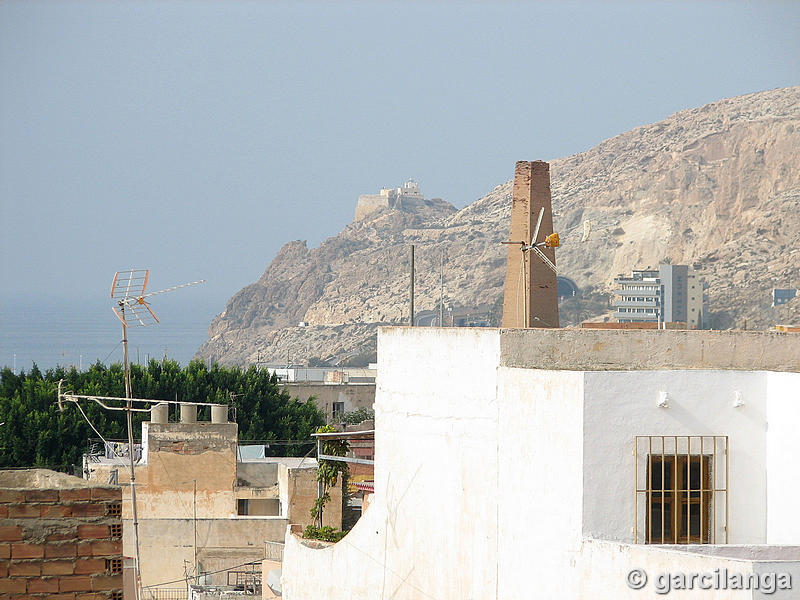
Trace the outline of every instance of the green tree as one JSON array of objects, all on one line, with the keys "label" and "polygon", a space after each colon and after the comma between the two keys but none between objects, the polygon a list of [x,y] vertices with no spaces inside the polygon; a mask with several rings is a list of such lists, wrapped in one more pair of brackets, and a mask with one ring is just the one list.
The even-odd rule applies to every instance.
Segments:
[{"label": "green tree", "polygon": [[[321,484],[322,494],[315,502],[310,512],[312,517],[317,520],[319,529],[323,527],[323,515],[324,507],[330,499],[330,489],[335,486],[340,478],[345,479],[349,473],[348,463],[327,459],[318,459],[317,481]],[[327,440],[321,443],[322,454],[345,457],[349,449],[349,443],[345,440]],[[335,428],[329,424],[317,428],[317,433],[335,433]]]},{"label": "green tree", "polygon": [[[62,413],[57,406],[57,387],[59,380],[64,380],[63,389],[77,394],[124,397],[124,376],[121,364],[104,365],[98,362],[81,372],[60,367],[42,373],[35,364],[30,371],[15,374],[8,368],[0,370],[0,433],[0,467],[44,466],[64,470],[81,463],[88,440],[97,436],[77,408],[68,403]],[[186,400],[214,403],[231,404],[236,412],[240,440],[283,440],[268,449],[271,455],[299,456],[307,453],[312,432],[325,421],[323,413],[311,402],[300,402],[279,388],[276,377],[265,370],[222,367],[215,363],[210,369],[201,361],[193,361],[183,369],[174,360],[150,361],[147,365],[131,365],[134,397],[158,400]],[[108,439],[121,440],[127,437],[125,412],[106,411],[92,401],[83,401],[80,406],[94,426]],[[141,431],[141,422],[149,418],[148,413],[134,413],[134,434]],[[209,415],[201,413],[201,418],[208,419]]]}]

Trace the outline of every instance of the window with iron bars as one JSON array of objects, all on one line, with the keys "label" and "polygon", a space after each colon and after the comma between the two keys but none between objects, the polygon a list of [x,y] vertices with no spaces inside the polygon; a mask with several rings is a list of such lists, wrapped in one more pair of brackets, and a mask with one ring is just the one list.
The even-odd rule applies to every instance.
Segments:
[{"label": "window with iron bars", "polygon": [[728,437],[718,435],[704,436],[700,435],[688,436],[652,435],[635,437],[635,460],[636,466],[634,543],[661,544],[707,544],[728,543],[728,478],[729,470]]}]

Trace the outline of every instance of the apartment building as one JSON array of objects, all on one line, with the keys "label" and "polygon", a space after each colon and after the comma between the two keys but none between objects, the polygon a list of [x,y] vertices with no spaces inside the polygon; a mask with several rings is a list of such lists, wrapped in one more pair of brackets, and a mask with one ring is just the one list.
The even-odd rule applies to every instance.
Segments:
[{"label": "apartment building", "polygon": [[691,266],[663,264],[658,269],[634,270],[628,278],[621,275],[614,279],[614,293],[617,297],[613,304],[615,310],[614,317],[620,323],[635,322],[684,323],[688,329],[705,329],[708,324],[708,314],[706,297],[704,293],[705,285]]}]

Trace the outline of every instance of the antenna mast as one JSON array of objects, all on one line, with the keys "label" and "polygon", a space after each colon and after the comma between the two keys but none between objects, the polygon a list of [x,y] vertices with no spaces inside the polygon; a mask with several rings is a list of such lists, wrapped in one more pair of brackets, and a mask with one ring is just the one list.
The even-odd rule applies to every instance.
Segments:
[{"label": "antenna mast", "polygon": [[443,268],[444,252],[443,248],[440,255],[440,287],[439,310],[439,327],[444,327],[443,316]]},{"label": "antenna mast", "polygon": [[136,495],[132,412],[134,412],[128,349],[127,329],[129,325],[145,326],[160,323],[145,298],[166,292],[204,282],[204,280],[183,284],[155,292],[145,293],[149,277],[149,270],[131,269],[115,273],[111,288],[111,298],[116,300],[117,306],[112,308],[122,324],[123,364],[124,372],[128,442],[128,450],[130,470],[130,482],[135,554],[134,568],[135,588],[135,600],[140,600],[141,577],[140,566],[140,552]]},{"label": "antenna mast", "polygon": [[415,261],[415,245],[411,243],[410,250],[410,272],[409,293],[410,291],[409,300],[409,326],[413,327],[415,325],[414,318],[415,309],[414,304],[414,295]]}]

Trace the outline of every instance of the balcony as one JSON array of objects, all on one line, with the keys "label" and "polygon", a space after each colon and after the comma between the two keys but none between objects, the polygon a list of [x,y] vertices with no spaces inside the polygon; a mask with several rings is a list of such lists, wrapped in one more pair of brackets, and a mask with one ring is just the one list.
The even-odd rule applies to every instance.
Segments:
[{"label": "balcony", "polygon": [[659,297],[660,295],[660,286],[656,286],[644,290],[636,289],[628,289],[618,288],[613,290],[613,293],[618,296],[627,296],[634,295],[638,296]]},{"label": "balcony", "polygon": [[629,308],[635,308],[650,309],[656,311],[656,312],[660,310],[660,304],[656,302],[650,301],[617,300],[612,303],[612,307],[616,309],[620,307]]}]

